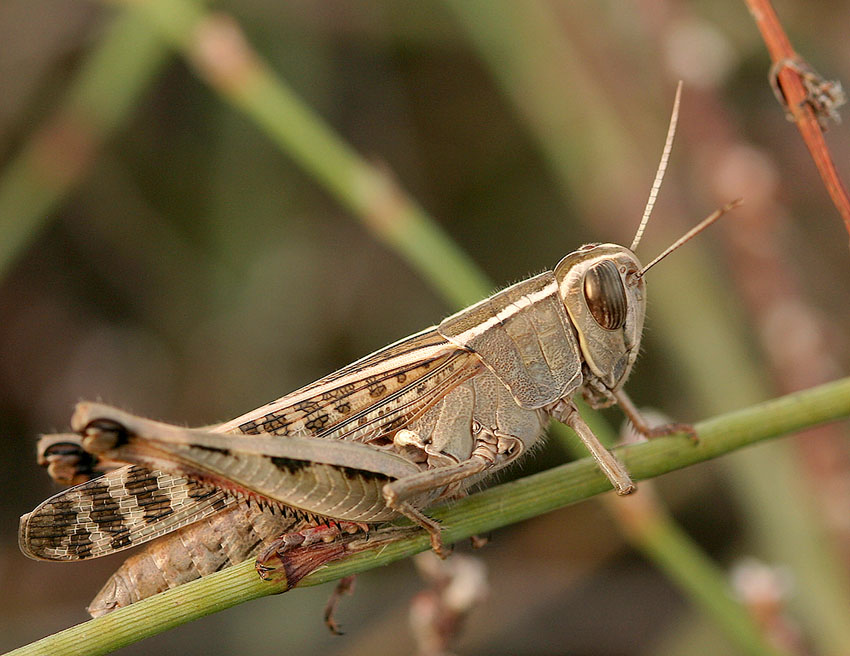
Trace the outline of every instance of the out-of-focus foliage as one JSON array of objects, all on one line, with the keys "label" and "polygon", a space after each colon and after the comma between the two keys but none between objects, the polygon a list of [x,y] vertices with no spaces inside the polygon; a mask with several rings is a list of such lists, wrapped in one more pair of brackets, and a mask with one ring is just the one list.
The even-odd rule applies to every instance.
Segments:
[{"label": "out-of-focus foliage", "polygon": [[[745,208],[652,271],[645,351],[628,386],[634,398],[686,421],[846,373],[850,319],[847,237],[793,126],[785,120],[766,82],[769,60],[742,3],[530,3],[494,4],[495,17],[443,2],[254,2],[219,5],[239,22],[250,42],[306,102],[365,157],[387,169],[500,286],[555,265],[560,257],[585,241],[631,242],[663,143],[676,80],[685,82],[679,137],[641,256],[647,260],[695,221],[731,198],[745,196]],[[90,159],[87,172],[32,236],[0,280],[0,579],[0,649],[11,648],[84,619],[83,608],[121,558],[65,566],[27,561],[16,549],[16,519],[55,490],[33,460],[36,435],[65,427],[74,401],[95,398],[155,417],[195,425],[230,419],[453,312],[395,255],[381,246],[320,187],[174,57],[166,62],[120,127]],[[713,627],[697,616],[664,577],[629,550],[596,503],[566,509],[499,533],[482,555],[491,571],[491,596],[470,619],[461,653],[720,653]],[[327,637],[320,615],[328,589],[310,589],[234,609],[128,648],[124,653],[410,653],[405,607],[420,583],[405,563],[366,576],[341,611],[347,637]],[[120,10],[76,1],[6,0],[0,9],[0,164],[11,162],[55,111],[84,58]],[[754,456],[729,468],[722,462],[669,476],[658,485],[686,529],[727,568],[749,555],[783,566],[771,545],[795,538],[776,532],[784,509],[754,504],[740,473],[776,462]],[[790,476],[812,513],[845,577],[849,560],[847,437],[840,431],[795,441]],[[849,7],[844,3],[796,3],[778,7],[794,44],[826,77],[850,80]],[[799,626],[801,642],[817,641],[799,597],[808,570],[797,568],[790,577],[789,626]],[[843,125],[827,135],[840,169],[850,159],[850,139]],[[698,282],[679,272],[683,262],[703,262]],[[547,466],[560,456],[544,449],[531,466]],[[736,336],[734,352],[723,336]]]}]

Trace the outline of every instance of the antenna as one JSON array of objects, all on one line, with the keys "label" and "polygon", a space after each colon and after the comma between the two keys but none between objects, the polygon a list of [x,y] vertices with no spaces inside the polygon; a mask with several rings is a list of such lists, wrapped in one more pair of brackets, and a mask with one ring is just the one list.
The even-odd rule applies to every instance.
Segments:
[{"label": "antenna", "polygon": [[661,158],[656,174],[642,218],[630,248],[631,252],[635,250],[641,239],[649,219],[657,197],[667,166],[677,126],[681,94],[683,84],[681,79],[678,84],[672,112],[665,143]]},{"label": "antenna", "polygon": [[726,213],[737,207],[744,201],[741,197],[727,204],[714,212],[682,236],[644,267],[637,275],[638,278],[644,276],[648,270],[678,248],[711,225]]}]

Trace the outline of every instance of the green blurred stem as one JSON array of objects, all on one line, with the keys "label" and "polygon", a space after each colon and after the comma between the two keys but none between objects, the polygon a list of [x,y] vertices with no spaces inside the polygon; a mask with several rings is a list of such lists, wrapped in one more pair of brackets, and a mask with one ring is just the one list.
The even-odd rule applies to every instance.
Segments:
[{"label": "green blurred stem", "polygon": [[740,603],[733,597],[731,588],[725,581],[725,572],[704,557],[706,556],[670,517],[663,512],[645,523],[633,540],[696,604],[720,626],[742,653],[752,654],[781,653],[778,648],[766,645],[766,639],[753,619],[739,611]]},{"label": "green blurred stem", "polygon": [[162,40],[135,11],[122,11],[107,29],[102,39],[91,51],[79,69],[60,108],[30,140],[19,154],[3,169],[0,184],[0,280],[6,274],[22,252],[35,238],[64,197],[87,173],[95,152],[106,138],[126,120],[170,53]]},{"label": "green blurred stem", "polygon": [[227,100],[252,120],[276,144],[341,203],[376,236],[404,259],[454,305],[465,306],[490,292],[490,287],[484,275],[409,195],[396,182],[388,171],[368,163],[334,132],[253,50],[234,21],[225,15],[206,12],[200,2],[190,0],[149,0],[143,3],[129,2],[145,13],[157,30],[189,60],[204,79]]},{"label": "green blurred stem", "polygon": [[581,53],[565,36],[561,17],[555,7],[535,0],[519,3],[508,0],[445,0],[444,5],[455,17],[495,82],[514,105],[522,123],[536,143],[566,201],[585,210],[599,209],[599,199],[610,196],[612,188],[618,188],[615,181],[596,174],[601,170],[622,170],[639,161],[638,149]]},{"label": "green blurred stem", "polygon": [[[701,422],[696,427],[701,439],[696,443],[684,436],[668,437],[615,450],[636,479],[647,479],[709,459],[743,447],[793,431],[850,416],[850,377]],[[285,585],[260,581],[251,562],[246,562],[48,637],[14,651],[15,656],[38,654],[90,655],[103,654],[175,626],[249,600],[285,591]],[[591,459],[587,458],[487,490],[429,513],[443,522],[446,543],[453,542],[518,522],[610,490],[610,485]],[[320,584],[400,560],[428,548],[428,537],[421,533],[387,545],[376,552],[360,553],[322,568],[302,580],[298,587]],[[669,544],[683,544],[670,534],[670,527],[658,523],[641,532],[647,549],[659,548],[678,572],[695,566],[697,576],[688,576],[687,586],[696,586],[698,594],[704,594],[704,587],[715,591],[712,603],[722,603],[722,591],[717,584],[719,574],[703,567],[703,555],[686,547],[671,552]],[[773,654],[756,629],[738,612],[732,611],[727,621],[738,644],[748,653]],[[720,606],[719,614],[729,610]]]}]

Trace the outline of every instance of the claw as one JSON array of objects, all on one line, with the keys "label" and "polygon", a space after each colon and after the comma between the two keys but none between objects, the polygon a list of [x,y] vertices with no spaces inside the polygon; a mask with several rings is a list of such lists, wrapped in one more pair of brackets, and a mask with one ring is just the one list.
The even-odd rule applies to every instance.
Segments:
[{"label": "claw", "polygon": [[334,615],[340,600],[343,595],[350,595],[354,593],[355,574],[341,578],[338,582],[326,605],[324,612],[324,617],[325,623],[331,633],[335,635],[344,635],[335,619]]},{"label": "claw", "polygon": [[487,545],[490,541],[490,536],[485,536],[474,535],[470,537],[470,542],[473,549],[480,549]]},{"label": "claw", "polygon": [[650,439],[678,434],[685,434],[695,443],[699,443],[699,438],[693,425],[685,423],[670,423],[651,428],[641,434],[648,439]]},{"label": "claw", "polygon": [[431,547],[435,554],[441,559],[445,560],[453,551],[453,545],[445,546],[441,536],[441,530],[438,526],[435,532],[433,532],[429,529]]}]

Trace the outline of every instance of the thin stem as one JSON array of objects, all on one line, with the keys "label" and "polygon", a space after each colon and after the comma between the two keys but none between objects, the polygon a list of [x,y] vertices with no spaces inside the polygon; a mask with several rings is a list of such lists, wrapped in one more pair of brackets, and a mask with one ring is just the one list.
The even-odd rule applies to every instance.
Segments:
[{"label": "thin stem", "polygon": [[801,60],[795,51],[770,0],[744,0],[761,34],[777,72],[776,84],[780,86],[787,110],[793,119],[817,167],[827,191],[844,222],[846,230],[850,233],[850,198],[836,168],[828,146],[824,138],[821,122],[809,100],[809,94],[803,82],[801,71],[788,63]]},{"label": "thin stem", "polygon": [[[697,443],[685,436],[675,436],[620,448],[615,451],[635,478],[643,480],[710,459],[758,442],[826,422],[850,417],[850,377],[710,419],[695,425],[701,440]],[[99,618],[80,624],[9,653],[18,656],[61,653],[70,656],[103,654],[181,624],[249,600],[286,591],[286,584],[263,582],[257,576],[251,561],[195,581]],[[430,513],[443,523],[446,542],[450,543],[521,521],[610,490],[611,485],[589,457],[581,460],[487,490]],[[298,587],[316,585],[381,566],[425,550],[429,547],[428,535],[420,534],[390,544],[375,552],[367,552],[333,563],[303,579]],[[770,653],[770,649],[760,643],[763,649],[757,653]],[[754,629],[751,639],[761,640]]]},{"label": "thin stem", "polygon": [[492,290],[485,276],[409,195],[397,184],[388,171],[370,164],[336,134],[268,65],[252,48],[235,22],[226,15],[206,12],[200,3],[187,0],[149,0],[140,4],[125,0],[143,12],[158,31],[192,63],[200,75],[222,96],[254,121],[266,135],[327,190],[378,238],[404,259],[454,305],[467,306]]},{"label": "thin stem", "polygon": [[107,29],[103,38],[89,54],[71,84],[67,96],[57,111],[33,136],[18,155],[5,167],[0,181],[0,278],[11,268],[19,255],[31,243],[69,191],[85,176],[99,147],[128,117],[170,54],[161,37],[150,29],[138,12],[130,10],[121,13]]}]

